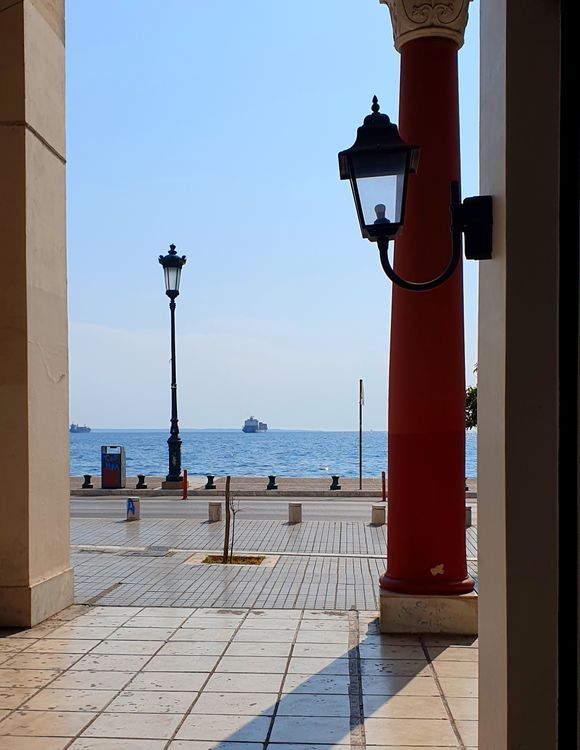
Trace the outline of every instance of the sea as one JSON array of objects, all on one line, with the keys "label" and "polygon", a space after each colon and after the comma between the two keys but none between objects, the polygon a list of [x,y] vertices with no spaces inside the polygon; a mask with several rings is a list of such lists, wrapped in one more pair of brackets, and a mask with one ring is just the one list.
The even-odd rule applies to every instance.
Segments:
[{"label": "sea", "polygon": [[[186,430],[180,432],[182,440],[182,465],[190,475],[241,476],[261,476],[316,477],[337,474],[343,477],[358,477],[358,432],[283,430],[270,430],[264,433],[247,434],[239,430]],[[71,475],[93,474],[100,474],[101,446],[121,446],[125,447],[127,476],[167,474],[167,446],[168,430],[151,429],[129,430],[109,430],[95,429],[88,433],[70,433]],[[383,470],[387,470],[387,433],[382,431],[364,431],[363,436],[363,476],[378,477]],[[466,478],[477,477],[477,459],[476,432],[469,430],[466,434]]]}]

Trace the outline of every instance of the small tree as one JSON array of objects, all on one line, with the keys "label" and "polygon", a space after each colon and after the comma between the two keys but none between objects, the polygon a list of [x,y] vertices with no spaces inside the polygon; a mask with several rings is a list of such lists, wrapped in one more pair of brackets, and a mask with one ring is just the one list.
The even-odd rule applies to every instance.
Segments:
[{"label": "small tree", "polygon": [[[477,385],[473,386],[468,386],[466,389],[465,425],[466,429],[471,429],[477,427]],[[477,373],[478,367],[476,363],[473,372]]]}]

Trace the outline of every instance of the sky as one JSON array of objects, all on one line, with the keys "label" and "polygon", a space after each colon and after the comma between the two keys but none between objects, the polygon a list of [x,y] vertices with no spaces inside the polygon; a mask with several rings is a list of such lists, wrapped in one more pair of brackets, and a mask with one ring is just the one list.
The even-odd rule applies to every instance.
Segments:
[{"label": "sky", "polygon": [[[365,382],[365,428],[386,430],[391,288],[380,267],[375,246],[361,238],[348,183],[338,180],[337,152],[350,146],[375,93],[384,112],[397,122],[399,69],[387,7],[374,0],[295,0],[290,4],[256,0],[98,0],[67,0],[67,69],[68,251],[71,420],[100,428],[160,428],[170,425],[169,308],[158,258],[173,242],[186,259],[176,311],[179,414],[181,428],[238,428],[251,413],[275,428],[339,430],[357,429],[359,377]],[[459,54],[463,195],[478,194],[478,1],[472,3],[465,44]],[[474,383],[473,367],[477,358],[477,264],[465,263],[466,379]]]}]

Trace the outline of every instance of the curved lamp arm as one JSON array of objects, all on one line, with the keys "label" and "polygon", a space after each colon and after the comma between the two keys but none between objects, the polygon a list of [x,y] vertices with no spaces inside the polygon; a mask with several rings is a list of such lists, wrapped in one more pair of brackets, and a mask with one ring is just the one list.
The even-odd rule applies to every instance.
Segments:
[{"label": "curved lamp arm", "polygon": [[388,254],[388,250],[389,238],[378,239],[378,246],[381,264],[385,273],[393,283],[402,288],[411,291],[427,291],[437,287],[444,283],[453,273],[457,267],[461,256],[461,227],[456,225],[454,214],[454,210],[459,203],[459,186],[457,182],[451,182],[451,199],[452,221],[451,231],[452,235],[452,251],[451,258],[447,267],[440,275],[426,282],[412,282],[404,279],[396,273],[390,262]]}]

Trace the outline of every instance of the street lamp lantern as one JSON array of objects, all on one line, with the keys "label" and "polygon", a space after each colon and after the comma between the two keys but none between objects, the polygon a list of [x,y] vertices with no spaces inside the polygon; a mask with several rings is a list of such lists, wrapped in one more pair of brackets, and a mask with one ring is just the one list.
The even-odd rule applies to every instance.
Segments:
[{"label": "street lamp lantern", "polygon": [[166,293],[170,300],[171,326],[171,420],[170,435],[168,439],[169,461],[169,469],[166,479],[167,484],[182,483],[183,479],[181,471],[181,448],[182,442],[179,435],[177,400],[176,363],[175,318],[176,298],[179,294],[179,287],[182,268],[186,262],[186,257],[177,255],[176,246],[171,243],[168,255],[159,255],[159,262],[164,270]]},{"label": "street lamp lantern", "polygon": [[168,254],[164,256],[159,255],[159,263],[163,266],[165,279],[166,293],[172,300],[179,295],[179,287],[182,267],[186,262],[186,256],[178,256],[176,250],[176,246],[172,243]]},{"label": "street lamp lantern", "polygon": [[363,125],[358,128],[356,141],[352,147],[339,153],[340,178],[350,180],[355,205],[363,237],[374,242],[397,235],[403,224],[408,175],[416,171],[420,148],[405,143],[400,136],[396,125],[392,123],[387,115],[382,113],[376,96],[373,96],[372,113],[365,118]]}]

